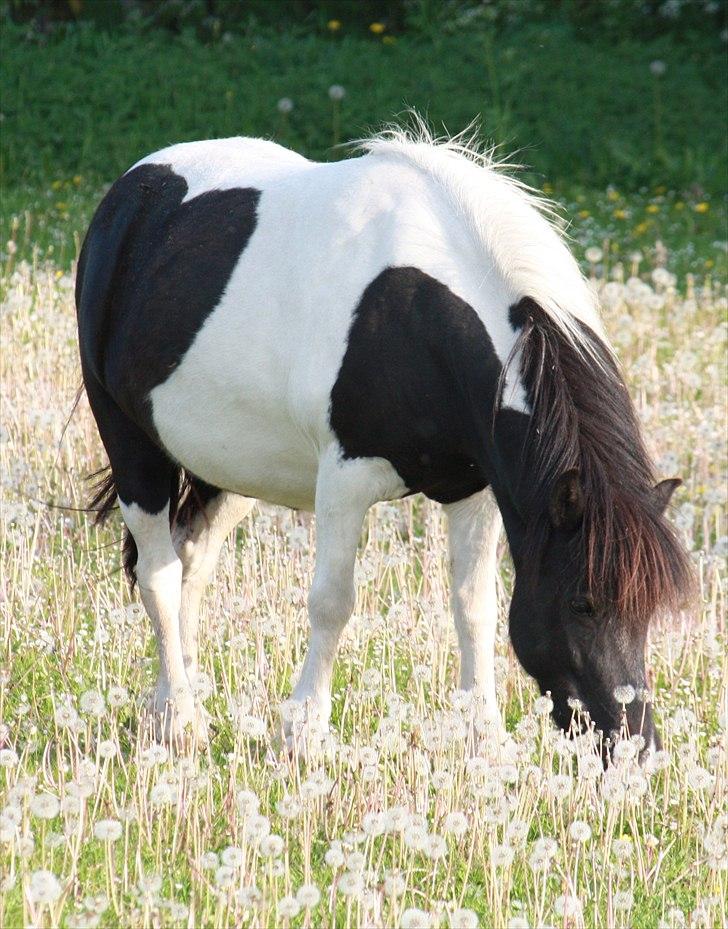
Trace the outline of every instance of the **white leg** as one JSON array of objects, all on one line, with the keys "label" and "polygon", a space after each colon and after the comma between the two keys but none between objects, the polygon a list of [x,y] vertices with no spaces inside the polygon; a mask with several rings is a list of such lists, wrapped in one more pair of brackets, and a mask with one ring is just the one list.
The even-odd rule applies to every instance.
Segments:
[{"label": "white leg", "polygon": [[467,690],[473,690],[485,700],[486,715],[495,722],[500,721],[496,698],[494,663],[495,639],[497,615],[496,576],[497,545],[502,522],[500,512],[490,490],[486,489],[468,498],[445,507],[448,519],[452,588],[452,604],[461,655],[461,688]]},{"label": "white leg", "polygon": [[222,492],[209,502],[203,511],[198,512],[188,525],[175,526],[173,531],[174,545],[183,566],[181,594],[180,633],[183,660],[190,683],[194,684],[198,669],[198,633],[200,605],[204,590],[217,562],[220,550],[227,537],[255,505],[255,499],[244,497],[232,493]]},{"label": "white leg", "polygon": [[[316,490],[316,564],[314,578],[308,600],[311,634],[309,646],[300,678],[294,690],[292,699],[305,707],[304,717],[312,728],[326,729],[331,709],[331,681],[334,658],[340,635],[353,609],[355,598],[354,575],[355,559],[363,521],[368,508],[379,499],[386,499],[401,491],[401,486],[388,465],[376,459],[339,460],[337,446],[332,446],[321,459]],[[287,721],[285,731],[291,747],[292,725]]]},{"label": "white leg", "polygon": [[147,513],[135,503],[127,505],[120,502],[122,515],[135,541],[138,551],[136,575],[142,601],[152,622],[157,642],[159,658],[159,677],[152,704],[157,735],[164,740],[177,741],[187,733],[196,737],[197,718],[194,701],[184,665],[179,628],[182,576],[182,564],[174,549],[169,527],[168,506],[155,515]]}]

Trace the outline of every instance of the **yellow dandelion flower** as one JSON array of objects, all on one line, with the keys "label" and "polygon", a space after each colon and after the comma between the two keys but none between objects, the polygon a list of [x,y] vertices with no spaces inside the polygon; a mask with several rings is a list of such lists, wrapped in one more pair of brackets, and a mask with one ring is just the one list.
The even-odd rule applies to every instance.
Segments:
[{"label": "yellow dandelion flower", "polygon": [[709,258],[710,259],[706,259],[704,264],[706,269],[711,269],[714,265],[714,260]]},{"label": "yellow dandelion flower", "polygon": [[77,174],[73,178],[73,183],[76,187],[80,185],[82,180],[82,176]]},{"label": "yellow dandelion flower", "polygon": [[335,32],[340,30],[342,26],[342,22],[337,19],[332,19],[327,22],[327,27],[330,31]]},{"label": "yellow dandelion flower", "polygon": [[59,211],[64,211],[68,209],[68,204],[60,201],[55,203],[55,208]]},{"label": "yellow dandelion flower", "polygon": [[53,190],[58,190],[62,187],[62,183],[64,183],[60,180],[54,180],[51,185],[51,186]]},{"label": "yellow dandelion flower", "polygon": [[693,208],[695,212],[703,214],[708,212],[710,208],[710,204],[704,201],[695,204]]},{"label": "yellow dandelion flower", "polygon": [[653,214],[654,214],[658,213],[660,209],[659,205],[655,204],[649,204],[646,208],[646,212]]},{"label": "yellow dandelion flower", "polygon": [[607,192],[607,196],[610,201],[614,202],[620,199],[620,195],[618,191],[613,188],[609,188]]},{"label": "yellow dandelion flower", "polygon": [[383,44],[392,45],[396,43],[396,37],[391,35],[386,35],[382,37]]},{"label": "yellow dandelion flower", "polygon": [[619,220],[623,220],[627,218],[627,212],[621,208],[613,211],[612,217]]},{"label": "yellow dandelion flower", "polygon": [[57,269],[54,276],[56,280],[59,280],[62,276],[63,278],[63,272],[61,269]]},{"label": "yellow dandelion flower", "polygon": [[386,30],[386,26],[380,22],[374,22],[370,24],[369,29],[373,34],[378,35],[382,34]]},{"label": "yellow dandelion flower", "polygon": [[581,209],[578,213],[579,218],[584,219],[589,218],[590,216],[590,211],[585,209]]},{"label": "yellow dandelion flower", "polygon": [[635,235],[640,236],[644,234],[648,230],[649,222],[643,221],[636,225],[633,231]]},{"label": "yellow dandelion flower", "polygon": [[685,206],[685,203],[681,201],[676,201],[674,205],[674,209],[679,210],[683,210]]}]

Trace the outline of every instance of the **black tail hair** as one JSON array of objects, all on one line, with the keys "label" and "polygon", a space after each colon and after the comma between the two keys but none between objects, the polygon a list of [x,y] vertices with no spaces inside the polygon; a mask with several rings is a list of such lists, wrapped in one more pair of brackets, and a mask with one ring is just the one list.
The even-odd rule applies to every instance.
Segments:
[{"label": "black tail hair", "polygon": [[[186,472],[184,468],[176,467],[170,486],[169,516],[170,528],[178,524],[187,524],[201,511],[204,515],[206,503],[217,490],[204,482]],[[118,493],[111,467],[107,465],[90,475],[89,479],[95,481],[93,488],[94,495],[88,509],[95,513],[94,524],[99,525],[106,521],[112,510],[117,508]],[[129,529],[125,525],[122,549],[122,565],[132,591],[136,583],[136,566],[138,558],[138,547]]]}]

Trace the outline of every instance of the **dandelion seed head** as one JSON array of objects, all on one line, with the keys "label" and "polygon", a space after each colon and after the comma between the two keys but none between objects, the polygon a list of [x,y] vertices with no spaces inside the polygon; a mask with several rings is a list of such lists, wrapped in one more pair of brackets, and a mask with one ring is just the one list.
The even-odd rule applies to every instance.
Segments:
[{"label": "dandelion seed head", "polygon": [[44,869],[40,869],[33,872],[30,877],[28,891],[29,898],[32,902],[41,904],[45,903],[49,904],[55,902],[61,896],[62,890],[61,884],[55,874],[48,870]]},{"label": "dandelion seed head", "polygon": [[301,885],[296,894],[296,898],[302,908],[311,909],[316,907],[320,901],[321,897],[321,893],[319,889],[315,884],[309,883]]},{"label": "dandelion seed head", "polygon": [[591,827],[585,821],[576,820],[571,823],[569,830],[569,834],[573,841],[580,843],[584,843],[588,842],[592,835]]},{"label": "dandelion seed head", "polygon": [[103,841],[113,842],[122,837],[122,824],[118,820],[112,819],[105,819],[97,822],[94,826],[94,835],[98,840]]},{"label": "dandelion seed head", "polygon": [[463,836],[468,831],[468,819],[464,812],[454,811],[446,815],[443,825],[444,832],[459,837]]},{"label": "dandelion seed head", "polygon": [[79,701],[79,705],[82,712],[87,715],[94,717],[100,717],[106,712],[106,702],[103,694],[96,690],[89,690],[82,694]]},{"label": "dandelion seed head", "polygon": [[619,703],[625,705],[631,704],[634,700],[636,696],[636,690],[632,685],[627,684],[621,685],[615,688],[613,694],[615,700]]},{"label": "dandelion seed head", "polygon": [[229,846],[220,853],[220,860],[223,865],[228,867],[235,868],[241,867],[244,861],[244,856],[242,850],[236,846]]},{"label": "dandelion seed head", "polygon": [[401,929],[431,929],[432,925],[432,918],[429,912],[423,910],[415,907],[411,907],[404,910],[400,918],[400,925]]},{"label": "dandelion seed head", "polygon": [[547,716],[553,711],[553,702],[550,696],[546,695],[537,698],[534,702],[533,710],[539,716]]},{"label": "dandelion seed head", "polygon": [[291,919],[296,917],[301,910],[301,903],[295,896],[289,895],[279,898],[277,905],[277,911],[279,916],[286,919]]},{"label": "dandelion seed head", "polygon": [[450,929],[478,929],[479,924],[479,920],[476,912],[471,909],[465,908],[459,908],[450,913],[449,922]]},{"label": "dandelion seed head", "polygon": [[56,817],[60,811],[60,803],[57,797],[51,794],[46,793],[40,794],[33,797],[30,802],[30,809],[33,815],[42,819],[52,819]]}]

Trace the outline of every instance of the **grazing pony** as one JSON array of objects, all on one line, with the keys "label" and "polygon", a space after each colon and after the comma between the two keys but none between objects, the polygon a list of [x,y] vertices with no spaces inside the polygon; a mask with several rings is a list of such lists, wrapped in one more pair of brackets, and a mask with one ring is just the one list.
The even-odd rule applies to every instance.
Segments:
[{"label": "grazing pony", "polygon": [[192,687],[198,667],[198,615],[201,597],[223,541],[258,499],[316,512],[316,569],[309,596],[310,646],[292,698],[305,707],[309,722],[327,726],[336,644],[354,606],[354,565],[363,519],[371,504],[420,492],[444,505],[448,518],[453,607],[461,654],[461,687],[480,693],[489,717],[499,720],[494,674],[496,547],[502,521],[516,570],[509,635],[522,666],[553,699],[555,721],[568,728],[571,698],[579,699],[604,734],[619,728],[623,714],[614,687],[631,684],[638,696],[626,709],[629,726],[652,746],[658,739],[645,695],[645,633],[655,611],[681,603],[691,578],[686,557],[663,513],[678,480],[656,484],[624,382],[605,339],[592,292],[539,200],[465,143],[434,140],[421,126],[414,133],[393,129],[363,143],[363,157],[317,164],[266,140],[235,138],[174,145],[139,161],[112,186],[93,218],[80,255],[76,291],[83,382],[112,468],[94,503],[104,516],[118,498],[125,524],[124,561],[155,628],[161,666],[153,703],[161,738],[206,735]]}]

